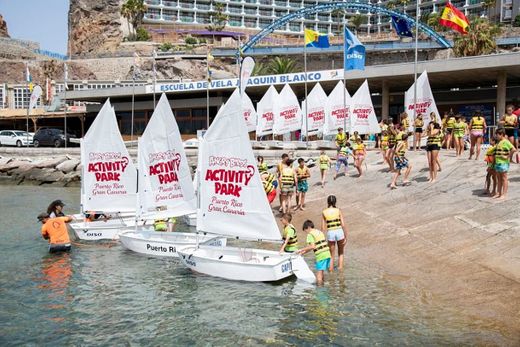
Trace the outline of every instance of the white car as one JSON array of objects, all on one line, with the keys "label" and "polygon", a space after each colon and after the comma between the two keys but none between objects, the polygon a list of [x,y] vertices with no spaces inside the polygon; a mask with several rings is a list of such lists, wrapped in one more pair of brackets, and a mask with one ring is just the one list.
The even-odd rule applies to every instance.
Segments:
[{"label": "white car", "polygon": [[0,132],[0,146],[3,146],[7,145],[20,147],[29,145],[33,145],[33,134],[18,130],[4,130]]}]

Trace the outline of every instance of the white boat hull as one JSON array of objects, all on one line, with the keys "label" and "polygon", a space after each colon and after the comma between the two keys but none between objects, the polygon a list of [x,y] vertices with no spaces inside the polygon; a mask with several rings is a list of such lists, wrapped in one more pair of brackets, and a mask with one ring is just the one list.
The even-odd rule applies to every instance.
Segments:
[{"label": "white boat hull", "polygon": [[295,257],[295,255],[285,253],[281,254],[277,252],[258,249],[247,249],[231,247],[209,247],[200,245],[199,247],[193,246],[179,249],[178,251],[181,262],[192,271],[212,276],[231,280],[257,282],[265,282],[278,281],[293,275],[291,257]]},{"label": "white boat hull", "polygon": [[156,232],[138,228],[138,230],[124,230],[119,236],[121,244],[127,249],[142,254],[163,257],[178,257],[177,250],[184,247],[191,246],[195,246],[198,238],[199,243],[211,246],[225,246],[227,242],[226,237],[220,237],[200,235],[193,233],[163,232]]},{"label": "white boat hull", "polygon": [[193,214],[190,214],[183,216],[184,222],[189,226],[193,226],[193,227],[197,225],[196,222],[197,218],[197,214],[195,213],[191,213]]},{"label": "white boat hull", "polygon": [[100,220],[89,222],[84,222],[69,223],[69,226],[80,240],[94,241],[101,240],[116,240],[119,238],[119,234],[122,228],[135,227],[135,216],[130,218],[122,219],[118,218],[110,219],[106,221]]}]

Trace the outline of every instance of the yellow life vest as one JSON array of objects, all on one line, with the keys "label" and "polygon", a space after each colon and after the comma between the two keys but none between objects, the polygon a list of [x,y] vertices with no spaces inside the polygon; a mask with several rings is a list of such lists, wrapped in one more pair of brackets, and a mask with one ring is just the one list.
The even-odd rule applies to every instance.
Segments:
[{"label": "yellow life vest", "polygon": [[472,130],[483,130],[484,125],[485,123],[485,119],[482,117],[473,117],[472,120]]},{"label": "yellow life vest", "polygon": [[307,174],[307,168],[305,165],[303,168],[297,167],[296,171],[298,180],[302,181],[307,179],[306,172]]},{"label": "yellow life vest", "polygon": [[317,261],[324,259],[330,258],[330,250],[324,234],[321,231],[314,229],[309,233],[313,236],[315,248],[313,250]]},{"label": "yellow life vest", "polygon": [[511,116],[506,115],[504,121],[504,127],[507,128],[511,129],[514,128],[517,118],[515,115],[511,115]]},{"label": "yellow life vest", "polygon": [[424,125],[424,121],[421,119],[416,119],[415,122],[415,127],[418,128],[422,128]]},{"label": "yellow life vest", "polygon": [[289,230],[294,230],[294,235],[291,237],[289,237],[289,240],[286,246],[289,248],[296,247],[298,244],[297,235],[295,227],[291,224],[288,225],[283,228],[283,234],[282,238],[284,241],[288,238],[287,237]]},{"label": "yellow life vest", "polygon": [[337,143],[339,146],[343,146],[346,142],[346,133],[337,133],[335,139]]},{"label": "yellow life vest", "polygon": [[267,177],[265,179],[268,183],[273,184],[276,178],[272,173],[267,173]]},{"label": "yellow life vest", "polygon": [[175,218],[171,218],[167,219],[159,219],[155,220],[153,225],[155,231],[167,231],[168,229],[168,223],[175,223]]},{"label": "yellow life vest", "polygon": [[399,151],[397,151],[396,156],[400,157],[404,157],[406,153],[407,148],[407,144],[405,140],[404,142],[403,140],[399,142],[403,144],[401,147]]},{"label": "yellow life vest", "polygon": [[457,122],[456,124],[455,122],[453,129],[454,127],[454,135],[461,136],[463,136],[465,131],[465,123],[461,122]]},{"label": "yellow life vest", "polygon": [[390,140],[388,140],[390,145],[395,145],[396,143],[396,136],[394,134],[390,134],[388,138]]},{"label": "yellow life vest", "polygon": [[451,117],[447,120],[446,124],[446,128],[449,129],[453,129],[455,122],[455,117]]},{"label": "yellow life vest", "polygon": [[504,160],[508,160],[509,158],[510,150],[506,149],[503,144],[510,143],[509,140],[505,139],[503,139],[496,145],[495,150],[495,157]]},{"label": "yellow life vest", "polygon": [[274,187],[272,183],[267,180],[263,180],[265,181],[262,181],[265,193],[267,194],[271,193],[274,189]]},{"label": "yellow life vest", "polygon": [[265,162],[258,165],[259,172],[263,172],[268,170],[268,167],[266,163]]},{"label": "yellow life vest", "polygon": [[[359,144],[355,144],[353,149],[356,154],[359,152],[363,152],[365,147],[363,143]],[[359,153],[362,154],[364,153]]]},{"label": "yellow life vest", "polygon": [[320,165],[328,165],[329,163],[329,157],[326,155],[320,155],[319,159]]},{"label": "yellow life vest", "polygon": [[436,135],[432,135],[428,136],[427,141],[427,145],[435,145],[441,146],[442,142],[443,135],[441,131],[439,131]]},{"label": "yellow life vest", "polygon": [[282,184],[286,186],[290,186],[294,185],[294,172],[292,168],[287,168],[287,167],[282,169],[281,182]]},{"label": "yellow life vest", "polygon": [[343,157],[347,157],[348,155],[348,150],[346,146],[342,146],[339,151],[339,156]]},{"label": "yellow life vest", "polygon": [[341,227],[340,210],[337,208],[332,207],[324,210],[323,211],[323,215],[325,219],[327,227],[327,230],[332,230],[337,229]]},{"label": "yellow life vest", "polygon": [[389,140],[389,136],[387,135],[384,136],[383,135],[381,140],[383,144],[388,144]]}]

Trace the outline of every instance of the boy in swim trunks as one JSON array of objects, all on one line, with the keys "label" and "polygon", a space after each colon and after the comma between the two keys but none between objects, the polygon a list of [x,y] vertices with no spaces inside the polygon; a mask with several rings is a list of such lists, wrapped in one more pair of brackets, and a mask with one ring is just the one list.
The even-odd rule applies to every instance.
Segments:
[{"label": "boy in swim trunks", "polygon": [[295,171],[296,171],[297,181],[297,205],[294,210],[299,210],[297,209],[304,210],[305,198],[306,193],[308,190],[308,181],[307,179],[311,176],[309,168],[305,164],[304,158],[298,158],[298,166]]},{"label": "boy in swim trunks", "polygon": [[333,179],[335,180],[340,170],[342,165],[344,166],[344,171],[345,175],[346,175],[348,167],[348,156],[353,154],[350,143],[346,141],[346,144],[340,148],[337,155],[335,169],[335,173]]},{"label": "boy in swim trunks", "polygon": [[495,154],[495,169],[497,176],[497,194],[495,194],[494,198],[501,199],[505,199],[507,194],[508,186],[508,179],[507,175],[509,168],[510,162],[514,152],[515,152],[515,148],[511,142],[507,138],[506,132],[503,128],[499,128],[496,133],[498,142],[496,145]]},{"label": "boy in swim trunks", "polygon": [[[497,141],[496,137],[492,137],[490,140],[490,146],[486,152],[485,160],[487,164],[487,173],[485,183],[485,192],[487,195],[494,196],[496,192],[497,179],[495,169],[494,170],[496,145]],[[491,180],[493,188],[490,193]]]},{"label": "boy in swim trunks", "polygon": [[307,233],[307,246],[297,252],[302,255],[312,250],[315,255],[315,267],[317,272],[316,276],[318,285],[322,285],[324,281],[324,271],[330,267],[331,254],[326,240],[323,232],[314,228],[314,223],[310,220],[306,220],[303,225],[303,231]]}]

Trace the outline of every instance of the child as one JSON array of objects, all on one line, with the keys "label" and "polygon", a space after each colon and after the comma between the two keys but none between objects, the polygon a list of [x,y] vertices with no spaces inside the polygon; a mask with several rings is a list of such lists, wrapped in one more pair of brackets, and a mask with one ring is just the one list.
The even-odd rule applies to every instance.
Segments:
[{"label": "child", "polygon": [[263,156],[259,156],[257,157],[258,165],[258,169],[260,173],[267,171],[268,171],[268,168],[267,163],[264,162],[264,160]]},{"label": "child", "polygon": [[261,177],[262,183],[264,187],[264,190],[267,196],[267,198],[270,204],[273,202],[276,196],[276,192],[277,182],[274,175],[273,174],[268,172],[269,171],[265,171],[261,173]]},{"label": "child", "polygon": [[294,210],[300,210],[304,211],[305,197],[306,193],[308,190],[308,183],[307,179],[311,176],[310,171],[307,167],[303,158],[299,158],[298,161],[299,166],[296,168],[297,184],[297,205]]},{"label": "child", "polygon": [[499,128],[496,133],[498,141],[496,145],[495,154],[495,170],[497,177],[497,192],[494,196],[494,198],[501,199],[505,199],[507,194],[508,186],[508,179],[507,175],[509,168],[510,162],[514,152],[515,152],[515,148],[508,138],[504,129],[502,128]]},{"label": "child", "polygon": [[383,163],[388,163],[389,140],[389,134],[387,130],[383,130],[381,134],[381,148],[380,146],[382,156],[383,158]]},{"label": "child", "polygon": [[324,188],[326,171],[329,169],[330,165],[330,158],[326,155],[324,150],[322,150],[320,154],[319,160],[319,164],[321,176],[321,182],[322,188]]},{"label": "child", "polygon": [[456,153],[456,157],[460,157],[461,156],[464,149],[465,124],[462,120],[461,116],[457,115],[455,118],[455,122],[453,126],[453,136],[455,145]]},{"label": "child", "polygon": [[[487,164],[487,173],[485,183],[485,193],[488,195],[493,196],[496,194],[497,176],[494,168],[495,156],[496,146],[497,140],[495,136],[490,139],[490,146],[486,152],[485,160]],[[492,182],[493,188],[490,193],[491,180]]]},{"label": "child", "polygon": [[358,177],[362,177],[363,174],[362,165],[364,161],[366,154],[366,150],[364,145],[363,142],[360,137],[357,137],[356,142],[356,143],[353,148],[354,156],[354,165],[358,171],[359,175]]},{"label": "child", "polygon": [[336,163],[335,172],[333,179],[335,180],[342,165],[344,165],[345,169],[345,175],[346,175],[348,167],[348,155],[353,155],[353,154],[350,143],[348,142],[343,146],[341,147],[337,155]]},{"label": "child", "polygon": [[302,255],[311,250],[314,251],[316,261],[315,265],[317,273],[317,284],[322,285],[324,281],[324,271],[329,268],[331,259],[331,255],[325,236],[323,232],[314,228],[314,223],[310,220],[306,220],[303,225],[303,231],[307,233],[307,240],[306,238],[307,245],[306,247],[298,251],[298,254],[302,254]]},{"label": "child", "polygon": [[396,184],[397,180],[401,173],[402,168],[406,170],[404,174],[403,185],[409,185],[410,181],[407,180],[411,170],[411,166],[408,161],[405,155],[408,145],[407,140],[409,134],[403,133],[401,139],[397,145],[394,158],[396,171],[395,171],[390,187],[392,190],[397,188]]},{"label": "child", "polygon": [[298,251],[298,243],[296,230],[294,226],[290,223],[292,219],[292,215],[290,213],[286,213],[282,215],[280,220],[283,226],[282,238],[284,242],[280,250],[280,253],[286,252],[291,253]]},{"label": "child", "polygon": [[282,169],[281,174],[280,184],[281,188],[281,195],[282,213],[288,213],[290,210],[291,201],[294,190],[295,185],[297,184],[297,180],[294,169],[292,167],[293,159],[286,159],[286,166]]}]

